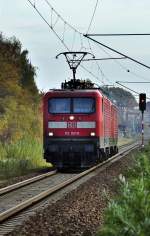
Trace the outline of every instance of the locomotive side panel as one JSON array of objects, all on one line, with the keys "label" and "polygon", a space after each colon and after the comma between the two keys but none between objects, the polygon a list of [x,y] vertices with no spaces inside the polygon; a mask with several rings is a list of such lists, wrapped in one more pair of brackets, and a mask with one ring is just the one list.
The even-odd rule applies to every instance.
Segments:
[{"label": "locomotive side panel", "polygon": [[111,104],[110,100],[109,100],[105,97],[104,96],[104,100],[103,104],[104,106],[103,110],[104,122],[104,144],[105,148],[109,148],[111,140]]},{"label": "locomotive side panel", "polygon": [[103,97],[98,95],[96,97],[96,112],[95,117],[97,126],[96,128],[97,132],[96,133],[99,140],[99,147],[97,148],[102,149],[104,149],[104,124],[103,109]]},{"label": "locomotive side panel", "polygon": [[116,107],[117,106],[112,105],[111,108],[111,144],[110,142],[111,153],[113,154],[117,153],[118,149],[117,147],[118,137],[118,111]]}]

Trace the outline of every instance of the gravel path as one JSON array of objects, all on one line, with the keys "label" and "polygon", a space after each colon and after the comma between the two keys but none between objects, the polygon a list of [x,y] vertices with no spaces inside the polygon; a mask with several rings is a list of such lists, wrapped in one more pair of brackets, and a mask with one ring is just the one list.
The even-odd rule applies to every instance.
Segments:
[{"label": "gravel path", "polygon": [[110,197],[114,196],[117,192],[117,183],[116,178],[119,174],[124,172],[128,168],[129,164],[133,163],[133,158],[131,154],[130,156],[118,161],[119,162],[115,163],[110,167],[93,177],[85,183],[81,185],[76,189],[69,193],[63,198],[59,200],[54,204],[50,204],[47,208],[41,211],[37,211],[36,215],[32,216],[25,222],[23,226],[17,229],[12,233],[9,234],[9,236],[59,236],[82,236],[80,235],[89,236],[94,235],[97,230],[103,223],[103,216],[104,210],[108,203],[104,193],[104,189]]}]

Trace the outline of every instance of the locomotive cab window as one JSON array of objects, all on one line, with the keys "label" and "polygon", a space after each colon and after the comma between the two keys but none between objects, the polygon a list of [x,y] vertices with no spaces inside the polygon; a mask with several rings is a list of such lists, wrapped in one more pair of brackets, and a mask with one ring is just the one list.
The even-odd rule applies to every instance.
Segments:
[{"label": "locomotive cab window", "polygon": [[70,108],[71,110],[71,99],[69,98],[52,98],[50,99],[49,99],[48,103],[48,107],[49,113],[57,114],[62,113],[69,113],[71,112]]},{"label": "locomotive cab window", "polygon": [[87,98],[83,97],[85,98],[53,98],[49,99],[48,104],[48,109],[49,113],[56,114],[70,114],[74,113],[87,114],[94,113],[95,111],[95,99],[93,98]]},{"label": "locomotive cab window", "polygon": [[73,112],[76,113],[93,113],[95,110],[95,100],[92,98],[74,98],[73,101]]}]

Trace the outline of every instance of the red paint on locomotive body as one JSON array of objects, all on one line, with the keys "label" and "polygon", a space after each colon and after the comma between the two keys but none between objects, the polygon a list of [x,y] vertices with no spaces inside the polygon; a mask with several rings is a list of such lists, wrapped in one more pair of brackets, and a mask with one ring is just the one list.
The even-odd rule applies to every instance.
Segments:
[{"label": "red paint on locomotive body", "polygon": [[[113,105],[111,101],[98,90],[52,90],[45,94],[43,101],[43,119],[44,141],[44,155],[46,160],[51,162],[55,164],[59,167],[63,167],[64,165],[63,161],[64,155],[68,155],[68,164],[71,158],[71,160],[80,153],[82,157],[81,156],[81,161],[80,166],[89,166],[95,164],[97,160],[101,161],[104,157],[109,156],[117,152],[117,108]],[[56,153],[60,155],[60,158],[57,162],[54,157]],[[75,106],[77,106],[77,111],[76,113]],[[90,111],[86,113],[86,109]],[[85,110],[82,110],[83,105]],[[81,107],[82,112],[79,112]],[[60,111],[57,111],[58,107]],[[86,160],[86,154],[88,157]],[[61,104],[62,100],[64,102]],[[66,109],[64,113],[64,109]]]},{"label": "red paint on locomotive body", "polygon": [[113,146],[117,145],[118,137],[118,111],[116,106],[112,104],[111,109],[111,141],[112,145],[115,145]]}]

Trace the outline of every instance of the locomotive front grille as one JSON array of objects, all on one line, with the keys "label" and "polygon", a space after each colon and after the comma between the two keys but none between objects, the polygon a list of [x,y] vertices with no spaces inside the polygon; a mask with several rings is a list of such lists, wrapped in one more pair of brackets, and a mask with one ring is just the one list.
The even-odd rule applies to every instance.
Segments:
[{"label": "locomotive front grille", "polygon": [[73,143],[69,143],[63,142],[65,143],[59,143],[49,144],[48,147],[48,151],[51,152],[67,152],[65,153],[69,152],[67,153],[71,152],[75,153],[82,152],[94,152],[95,148],[95,145],[93,144],[86,144],[78,143],[80,144]]},{"label": "locomotive front grille", "polygon": [[59,168],[70,166],[75,167],[86,167],[91,165],[95,163],[97,155],[98,142],[98,138],[94,137],[88,138],[72,138],[71,140],[66,138],[53,138],[47,137],[44,144],[45,146],[45,150],[46,150],[44,154],[45,158],[48,162],[50,162]]}]

